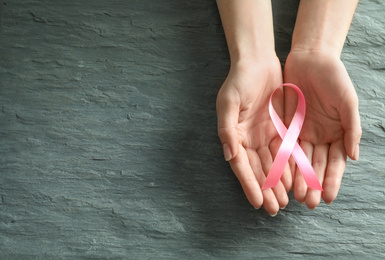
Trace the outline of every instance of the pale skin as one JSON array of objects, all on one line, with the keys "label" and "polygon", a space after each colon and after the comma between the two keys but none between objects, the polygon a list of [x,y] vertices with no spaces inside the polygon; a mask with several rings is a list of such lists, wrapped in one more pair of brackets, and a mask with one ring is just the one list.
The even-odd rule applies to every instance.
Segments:
[{"label": "pale skin", "polygon": [[[293,38],[291,51],[287,59],[283,76],[279,60],[275,54],[271,2],[266,0],[217,0],[231,58],[231,67],[227,78],[220,90],[217,99],[218,131],[223,147],[225,159],[230,162],[231,167],[239,180],[250,203],[256,208],[263,207],[273,216],[288,203],[287,191],[293,189],[296,200],[307,205],[312,210],[321,202],[321,196],[326,203],[331,203],[337,196],[348,156],[354,160],[358,160],[361,129],[358,108],[358,99],[350,78],[340,59],[342,49],[358,0],[323,0],[301,1],[298,12]],[[307,112],[299,143],[312,164],[323,187],[324,192],[308,189],[292,158],[285,169],[280,182],[275,188],[260,191],[281,142],[281,140],[270,119],[268,111],[268,100],[273,90],[284,82],[293,83],[300,87],[307,101]],[[275,94],[274,107],[285,123],[289,125],[296,106],[296,94],[288,89]]]}]

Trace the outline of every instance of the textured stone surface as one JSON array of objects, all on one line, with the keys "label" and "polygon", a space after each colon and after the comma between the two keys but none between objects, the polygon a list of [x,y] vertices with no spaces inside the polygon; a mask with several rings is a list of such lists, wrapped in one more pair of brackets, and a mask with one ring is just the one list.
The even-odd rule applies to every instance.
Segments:
[{"label": "textured stone surface", "polygon": [[[0,259],[69,258],[219,258],[238,259],[263,257],[280,258],[385,258],[384,186],[385,178],[384,154],[385,38],[384,1],[360,1],[342,56],[359,95],[363,130],[360,162],[348,162],[339,196],[331,206],[322,204],[313,212],[296,202],[292,196],[288,207],[272,218],[262,210],[256,211],[249,205],[228,165],[222,158],[222,152],[216,133],[215,97],[229,67],[227,49],[215,2],[207,0],[185,1],[166,0],[162,1],[118,0],[114,1],[3,0],[0,39]],[[274,7],[277,51],[283,63],[288,52],[298,1],[274,0]]]}]

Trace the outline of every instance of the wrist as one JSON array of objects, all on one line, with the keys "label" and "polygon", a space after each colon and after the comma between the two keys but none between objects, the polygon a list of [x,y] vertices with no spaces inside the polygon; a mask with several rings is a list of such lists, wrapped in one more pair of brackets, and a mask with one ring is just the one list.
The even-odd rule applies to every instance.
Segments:
[{"label": "wrist", "polygon": [[257,79],[258,81],[263,80],[264,77],[261,77],[261,75],[276,75],[281,74],[282,70],[281,64],[278,57],[275,54],[270,56],[264,56],[263,58],[260,56],[256,58],[252,58],[248,57],[240,59],[234,60],[231,63],[230,72],[229,70],[229,75],[243,75],[243,77],[253,79]]},{"label": "wrist", "polygon": [[315,54],[320,54],[330,56],[334,56],[340,58],[341,53],[343,45],[341,46],[340,44],[325,40],[321,39],[310,38],[303,41],[297,40],[296,41],[293,36],[293,40],[292,45],[290,52],[292,53],[296,53],[298,52],[302,53]]},{"label": "wrist", "polygon": [[296,60],[296,63],[301,63],[305,62],[306,63],[310,62],[312,64],[317,64],[322,63],[326,61],[341,61],[340,57],[340,53],[336,52],[338,51],[333,51],[329,48],[308,48],[296,47],[291,49],[287,59]]},{"label": "wrist", "polygon": [[268,50],[263,52],[261,51],[230,51],[231,66],[237,66],[244,67],[253,66],[256,64],[258,64],[269,61],[275,61],[278,59],[275,50]]}]

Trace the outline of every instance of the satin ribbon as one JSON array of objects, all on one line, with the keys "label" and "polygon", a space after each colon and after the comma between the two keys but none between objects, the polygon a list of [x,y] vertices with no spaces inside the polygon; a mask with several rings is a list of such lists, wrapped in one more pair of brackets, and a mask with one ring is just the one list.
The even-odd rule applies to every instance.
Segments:
[{"label": "satin ribbon", "polygon": [[[306,108],[306,104],[304,96],[300,89],[296,85],[289,83],[285,83],[275,89],[270,97],[269,106],[269,113],[275,127],[283,141],[273,162],[272,166],[263,186],[262,190],[274,187],[277,185],[282,175],[284,169],[289,159],[290,155],[292,155],[305,180],[308,187],[314,189],[322,191],[322,187],[316,175],[316,174],[307,157],[297,142],[305,118]],[[298,101],[297,108],[289,128],[287,129],[274,109],[272,103],[272,98],[275,92],[282,86],[292,87],[298,93]]]}]

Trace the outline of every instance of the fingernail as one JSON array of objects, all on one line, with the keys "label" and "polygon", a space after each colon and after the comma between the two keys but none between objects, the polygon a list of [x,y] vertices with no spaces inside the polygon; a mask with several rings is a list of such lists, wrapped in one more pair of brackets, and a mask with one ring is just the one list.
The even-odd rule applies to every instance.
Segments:
[{"label": "fingernail", "polygon": [[232,158],[232,156],[230,148],[228,144],[226,143],[223,144],[223,148],[224,156],[226,161],[230,161]]},{"label": "fingernail", "polygon": [[277,216],[278,212],[274,214],[270,214],[271,217],[273,217]]},{"label": "fingernail", "polygon": [[280,207],[280,210],[282,210],[286,208],[286,206],[282,207]]},{"label": "fingernail", "polygon": [[359,144],[357,144],[355,148],[354,157],[355,160],[357,161],[359,158]]},{"label": "fingernail", "polygon": [[258,207],[254,207],[255,210],[259,210],[261,207],[256,208]]}]

